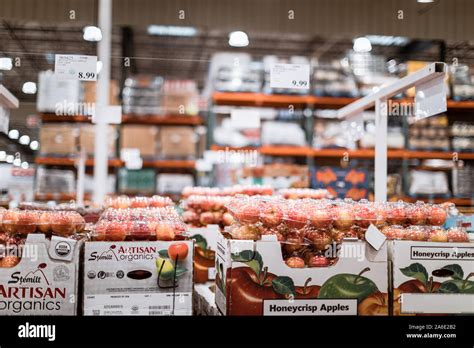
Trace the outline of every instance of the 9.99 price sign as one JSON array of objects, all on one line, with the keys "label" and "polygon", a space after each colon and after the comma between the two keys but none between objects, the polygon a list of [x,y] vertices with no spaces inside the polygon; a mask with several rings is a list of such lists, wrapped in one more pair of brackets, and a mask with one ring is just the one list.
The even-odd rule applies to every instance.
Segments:
[{"label": "9.99 price sign", "polygon": [[55,74],[59,79],[70,80],[95,81],[97,80],[97,56],[77,55],[65,55],[57,54],[55,57]]},{"label": "9.99 price sign", "polygon": [[305,64],[275,64],[271,67],[270,74],[270,84],[271,88],[296,89],[309,89],[309,76],[310,70],[309,65]]}]

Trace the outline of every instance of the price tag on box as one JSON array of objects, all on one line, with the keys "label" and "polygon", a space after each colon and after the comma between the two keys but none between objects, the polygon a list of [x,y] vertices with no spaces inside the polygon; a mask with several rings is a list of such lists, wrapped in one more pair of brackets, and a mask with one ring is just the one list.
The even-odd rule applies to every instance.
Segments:
[{"label": "price tag on box", "polygon": [[249,129],[260,128],[260,116],[258,112],[254,110],[238,109],[232,109],[231,112],[231,124],[233,128],[238,129]]},{"label": "price tag on box", "polygon": [[58,78],[67,80],[97,81],[97,56],[77,55],[69,55],[55,54],[55,74]]},{"label": "price tag on box", "polygon": [[309,89],[310,67],[306,64],[274,64],[271,69],[270,74],[270,84],[271,88],[276,88]]}]

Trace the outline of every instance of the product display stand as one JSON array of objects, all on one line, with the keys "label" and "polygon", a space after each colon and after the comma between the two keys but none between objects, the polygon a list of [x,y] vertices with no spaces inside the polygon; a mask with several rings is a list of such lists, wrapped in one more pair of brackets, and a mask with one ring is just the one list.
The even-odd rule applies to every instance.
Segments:
[{"label": "product display stand", "polygon": [[[446,63],[435,62],[430,64],[416,72],[407,76],[388,86],[382,88],[378,91],[354,102],[338,110],[338,118],[343,119],[348,119],[358,116],[364,111],[375,106],[375,123],[377,136],[375,146],[375,201],[387,201],[387,127],[388,115],[386,102],[394,96],[412,87],[416,87],[417,91],[415,99],[416,111],[415,116],[422,118],[434,115],[446,111],[447,102],[444,87],[444,81],[447,71]],[[417,107],[419,101],[422,106],[421,110]]]}]

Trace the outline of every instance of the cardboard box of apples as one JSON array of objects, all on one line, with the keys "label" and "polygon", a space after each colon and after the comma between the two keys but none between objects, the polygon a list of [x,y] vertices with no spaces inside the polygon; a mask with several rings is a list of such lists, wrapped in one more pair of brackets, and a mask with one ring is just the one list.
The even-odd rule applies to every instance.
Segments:
[{"label": "cardboard box of apples", "polygon": [[75,315],[77,311],[79,260],[79,253],[82,242],[85,223],[83,218],[78,213],[70,211],[8,210],[1,209],[0,214],[0,315]]},{"label": "cardboard box of apples", "polygon": [[108,209],[103,213],[92,234],[92,241],[85,242],[84,255],[84,286],[83,307],[84,315],[192,315],[193,265],[193,241],[186,238],[186,227],[174,207],[167,206],[159,208],[142,208]]},{"label": "cardboard box of apples", "polygon": [[5,244],[0,244],[0,315],[76,315],[78,307],[78,285],[80,241],[68,238],[52,236],[50,240],[43,234],[28,234],[23,244],[16,244],[6,240]]},{"label": "cardboard box of apples", "polygon": [[[444,207],[419,203],[407,204],[400,202],[378,204],[365,201],[356,202],[345,200],[314,200],[310,199],[288,200],[276,197],[257,197],[237,196],[230,201],[227,207],[236,221],[218,240],[216,263],[216,302],[223,313],[229,315],[386,315],[398,310],[399,296],[393,296],[394,292],[388,286],[391,275],[387,266],[392,262],[387,251],[388,246],[403,240],[407,243],[430,243],[451,242],[451,248],[468,239],[465,232],[457,228],[445,230],[440,227],[446,219],[446,211]],[[381,237],[369,242],[365,241],[366,233],[374,228]]]}]

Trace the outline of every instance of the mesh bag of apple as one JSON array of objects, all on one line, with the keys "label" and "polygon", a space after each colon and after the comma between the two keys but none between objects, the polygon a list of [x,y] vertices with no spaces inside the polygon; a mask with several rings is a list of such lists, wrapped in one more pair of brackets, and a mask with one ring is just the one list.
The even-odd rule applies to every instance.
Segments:
[{"label": "mesh bag of apple", "polygon": [[332,197],[328,190],[324,189],[297,188],[289,188],[285,189],[280,189],[277,193],[286,199],[305,199],[303,198],[317,199],[332,198]]},{"label": "mesh bag of apple", "polygon": [[147,208],[117,209],[109,208],[105,210],[98,222],[94,227],[91,234],[92,240],[99,241],[126,241],[157,240],[168,241],[185,239],[186,226],[176,210],[170,206],[159,208]]},{"label": "mesh bag of apple", "polygon": [[350,200],[332,200],[296,199],[288,200],[280,197],[238,196],[231,199],[227,205],[228,210],[235,220],[234,224],[224,230],[234,239],[242,239],[259,240],[264,235],[275,235],[277,240],[281,242],[284,259],[290,267],[321,266],[326,266],[336,261],[326,256],[331,253],[325,252],[337,246],[345,238],[353,238],[364,239],[365,233],[370,224],[374,224],[390,239],[418,240],[451,242],[468,241],[468,236],[462,229],[456,228],[445,230],[440,227],[446,221],[446,210],[440,206],[421,203],[411,204],[400,202],[394,202],[378,204],[364,200],[357,202]]},{"label": "mesh bag of apple", "polygon": [[159,208],[163,207],[174,206],[173,201],[168,197],[155,195],[151,197],[144,197],[138,196],[130,198],[131,197],[125,196],[111,197],[105,200],[105,208],[123,209],[132,208]]},{"label": "mesh bag of apple", "polygon": [[[54,235],[62,237],[78,239],[84,238],[86,224],[83,218],[79,213],[72,211],[49,211],[27,210],[9,209],[11,210],[0,210],[0,244],[3,250],[0,256],[5,256],[0,259],[0,267],[13,267],[20,261],[21,255],[21,247],[25,242],[27,235],[33,233],[44,233],[48,238]],[[8,255],[11,250],[16,250],[15,255]]]},{"label": "mesh bag of apple", "polygon": [[222,227],[231,225],[234,221],[232,215],[227,212],[226,204],[228,203],[231,197],[227,196],[211,196],[191,195],[180,204],[184,211],[182,217],[185,223],[193,227],[204,227],[211,224],[216,224]]}]

